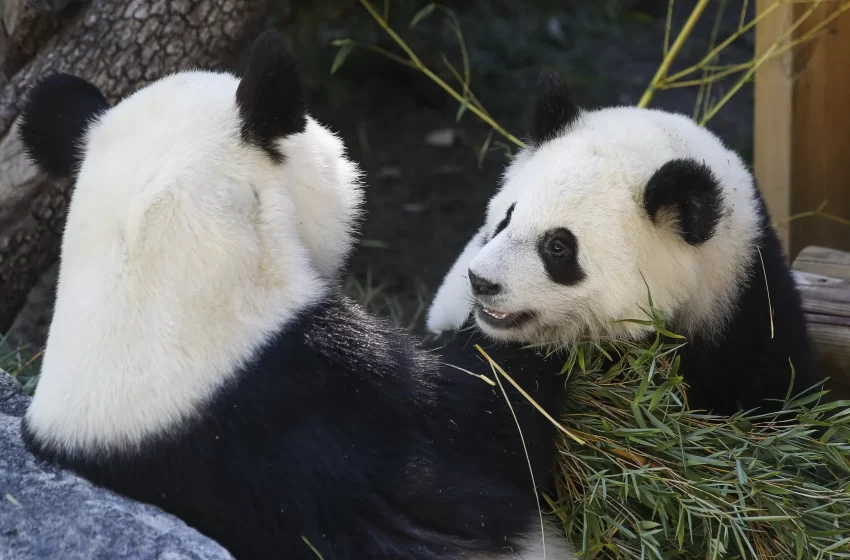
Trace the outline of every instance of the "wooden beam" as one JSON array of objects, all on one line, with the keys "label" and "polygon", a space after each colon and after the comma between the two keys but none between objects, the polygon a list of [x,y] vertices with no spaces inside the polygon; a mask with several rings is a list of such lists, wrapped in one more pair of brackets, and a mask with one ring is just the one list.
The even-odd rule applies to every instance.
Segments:
[{"label": "wooden beam", "polygon": [[794,270],[827,276],[846,280],[850,280],[850,253],[818,246],[809,246],[802,250],[798,255],[793,264]]},{"label": "wooden beam", "polygon": [[[792,83],[792,53],[790,49],[784,54],[768,60],[761,65],[755,75],[754,136],[754,172],[759,186],[774,222],[783,222],[790,216],[791,185]],[[756,59],[769,50],[781,34],[793,24],[793,4],[783,4],[775,6],[776,0],[756,0],[756,15],[768,10],[773,12],[758,23],[755,30],[756,48]],[[776,228],[784,247],[788,251],[790,225],[783,225]]]}]

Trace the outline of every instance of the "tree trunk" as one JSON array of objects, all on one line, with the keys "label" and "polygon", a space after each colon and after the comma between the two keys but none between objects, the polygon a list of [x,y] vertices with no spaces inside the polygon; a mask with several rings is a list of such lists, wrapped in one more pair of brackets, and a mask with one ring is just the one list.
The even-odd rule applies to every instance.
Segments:
[{"label": "tree trunk", "polygon": [[64,71],[86,78],[102,89],[110,101],[114,102],[146,83],[173,71],[194,67],[219,68],[233,60],[246,40],[259,30],[266,12],[266,0],[94,0],[89,3],[63,0],[6,0],[4,10],[4,32],[0,46],[0,67],[5,72],[16,72],[0,88],[0,333],[7,333],[32,288],[57,257],[71,186],[69,180],[51,180],[36,171],[27,160],[17,136],[18,109],[26,93],[35,80],[52,70]]}]

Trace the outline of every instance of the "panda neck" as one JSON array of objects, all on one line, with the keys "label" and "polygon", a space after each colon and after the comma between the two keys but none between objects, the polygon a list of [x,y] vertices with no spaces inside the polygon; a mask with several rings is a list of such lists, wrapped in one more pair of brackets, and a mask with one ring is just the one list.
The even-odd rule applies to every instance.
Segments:
[{"label": "panda neck", "polygon": [[306,269],[296,269],[286,287],[224,286],[215,301],[193,299],[189,293],[156,289],[155,285],[141,294],[133,294],[122,275],[107,275],[116,281],[96,284],[87,279],[93,275],[71,270],[60,271],[59,287],[40,380],[26,419],[35,437],[49,445],[71,449],[131,448],[153,435],[173,431],[191,420],[220,389],[228,384],[247,363],[251,362],[277,333],[295,323],[305,310],[330,297],[328,285]]},{"label": "panda neck", "polygon": [[799,295],[792,275],[787,265],[779,240],[771,226],[766,211],[762,209],[761,235],[752,246],[746,278],[741,284],[725,321],[716,329],[693,329],[681,351],[684,375],[691,388],[693,407],[714,409],[718,413],[731,414],[743,409],[771,407],[782,401],[791,387],[794,395],[813,386],[817,380],[816,368]]}]

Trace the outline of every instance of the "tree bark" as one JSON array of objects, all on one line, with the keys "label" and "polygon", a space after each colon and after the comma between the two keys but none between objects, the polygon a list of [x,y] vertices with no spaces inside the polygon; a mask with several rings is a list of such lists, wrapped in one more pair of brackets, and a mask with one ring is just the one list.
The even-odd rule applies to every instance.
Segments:
[{"label": "tree bark", "polygon": [[70,180],[51,180],[37,172],[27,161],[17,135],[17,111],[34,80],[53,70],[68,72],[85,78],[101,88],[112,103],[146,83],[177,70],[195,67],[220,68],[234,60],[241,46],[260,29],[266,10],[267,0],[94,0],[86,5],[59,0],[7,0],[4,16],[10,15],[9,8],[24,11],[8,18],[16,23],[15,30],[4,20],[4,43],[13,47],[2,62],[3,69],[18,70],[0,89],[0,333],[7,332],[24,303],[30,290],[57,257],[71,186]]}]

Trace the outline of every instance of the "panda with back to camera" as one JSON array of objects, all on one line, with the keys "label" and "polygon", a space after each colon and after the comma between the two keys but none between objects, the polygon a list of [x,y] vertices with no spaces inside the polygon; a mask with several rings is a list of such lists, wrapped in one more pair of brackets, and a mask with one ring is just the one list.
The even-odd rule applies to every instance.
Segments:
[{"label": "panda with back to camera", "polygon": [[578,109],[558,75],[543,74],[533,112],[531,143],[507,166],[499,192],[489,202],[485,225],[473,236],[445,278],[428,313],[427,326],[434,333],[452,333],[472,316],[481,332],[499,341],[569,345],[583,339],[641,340],[653,328],[615,320],[646,318],[647,283],[656,307],[663,312],[669,328],[688,339],[680,354],[691,407],[728,415],[742,409],[776,410],[790,387],[794,365],[794,395],[807,390],[818,382],[800,300],[760,193],[744,163],[712,133],[686,117],[657,110],[622,107],[589,111]]},{"label": "panda with back to camera", "polygon": [[[163,508],[224,545],[239,559],[315,559],[313,547],[326,559],[494,560],[571,558],[564,539],[543,522],[517,424],[498,392],[478,378],[453,368],[440,369],[439,355],[420,349],[412,338],[337,294],[338,276],[351,247],[362,198],[360,174],[337,137],[305,113],[296,67],[278,34],[267,32],[256,41],[243,79],[224,73],[186,71],[156,81],[110,107],[96,86],[69,74],[49,74],[29,92],[19,131],[30,157],[45,172],[76,177],[63,238],[56,303],[39,384],[23,425],[23,436],[34,454],[76,471],[95,483]],[[544,486],[555,456],[551,424],[518,397],[514,401],[536,481]]]}]

